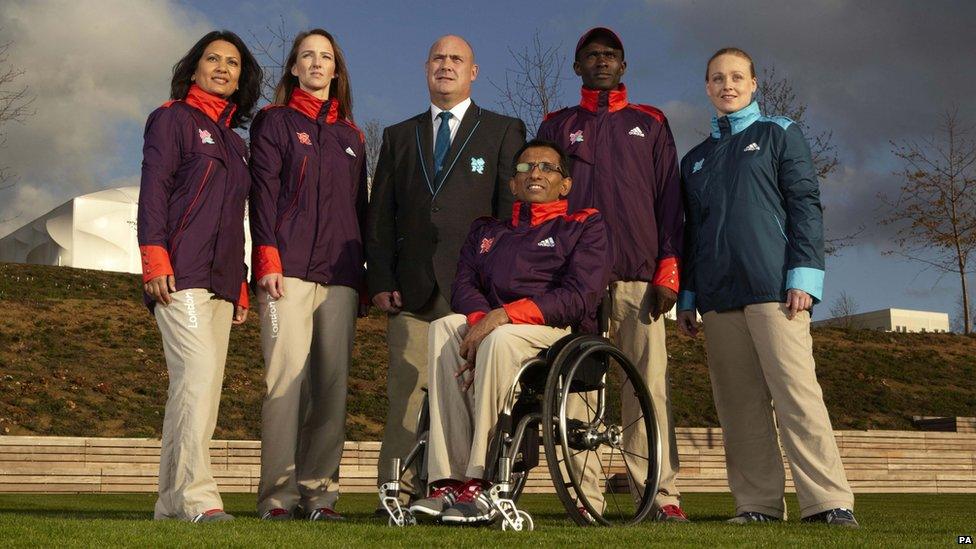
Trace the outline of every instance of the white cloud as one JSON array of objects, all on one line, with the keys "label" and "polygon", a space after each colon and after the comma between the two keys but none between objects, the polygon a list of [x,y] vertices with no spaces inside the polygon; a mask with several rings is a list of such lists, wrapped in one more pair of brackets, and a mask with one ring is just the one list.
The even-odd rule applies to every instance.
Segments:
[{"label": "white cloud", "polygon": [[27,71],[21,80],[37,98],[33,105],[37,113],[24,125],[7,128],[7,145],[0,152],[2,164],[10,166],[19,176],[15,188],[5,191],[0,207],[0,219],[17,216],[15,220],[0,226],[0,234],[4,234],[74,196],[109,187],[112,178],[138,173],[140,167],[127,152],[141,147],[141,129],[149,112],[167,99],[172,66],[210,26],[200,14],[169,2],[126,2],[117,0],[68,2],[30,2],[22,0],[5,0],[0,6],[0,27],[5,41],[11,41],[10,63]]}]

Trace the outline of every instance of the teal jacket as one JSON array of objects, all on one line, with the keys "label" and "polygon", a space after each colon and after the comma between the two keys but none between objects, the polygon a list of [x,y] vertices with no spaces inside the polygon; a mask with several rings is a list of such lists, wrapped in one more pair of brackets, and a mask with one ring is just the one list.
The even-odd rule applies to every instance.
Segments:
[{"label": "teal jacket", "polygon": [[809,147],[798,125],[786,117],[763,117],[755,101],[741,110],[721,118],[713,117],[711,135],[685,155],[680,165],[686,220],[679,310],[724,311],[764,302],[785,302],[787,289],[800,289],[811,295],[816,303],[822,298],[824,271],[824,239],[819,187]]}]

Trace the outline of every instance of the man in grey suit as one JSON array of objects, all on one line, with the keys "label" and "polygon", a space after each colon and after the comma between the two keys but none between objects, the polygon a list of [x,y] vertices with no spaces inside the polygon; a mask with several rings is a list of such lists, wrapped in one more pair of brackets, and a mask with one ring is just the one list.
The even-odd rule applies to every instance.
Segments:
[{"label": "man in grey suit", "polygon": [[[387,341],[389,352],[388,392],[389,408],[378,464],[378,483],[388,482],[391,459],[405,457],[415,442],[416,426],[427,378],[427,335],[429,323],[451,313],[449,292],[454,279],[459,252],[473,220],[482,216],[510,218],[513,198],[507,184],[513,173],[512,158],[525,141],[525,128],[522,121],[483,109],[470,100],[470,90],[479,72],[471,46],[460,36],[446,35],[432,44],[425,66],[431,106],[422,113],[385,129],[372,189],[365,232],[368,287],[374,305],[389,314]],[[414,494],[412,473],[404,476],[403,492],[421,498],[426,494]]]}]

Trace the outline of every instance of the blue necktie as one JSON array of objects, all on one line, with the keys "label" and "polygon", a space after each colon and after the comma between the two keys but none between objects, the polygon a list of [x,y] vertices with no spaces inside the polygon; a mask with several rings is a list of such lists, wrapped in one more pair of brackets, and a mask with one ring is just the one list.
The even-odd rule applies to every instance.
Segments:
[{"label": "blue necktie", "polygon": [[435,180],[439,177],[443,168],[443,164],[450,145],[450,131],[449,121],[452,117],[451,111],[443,111],[437,115],[441,121],[437,132],[434,151],[434,162]]}]

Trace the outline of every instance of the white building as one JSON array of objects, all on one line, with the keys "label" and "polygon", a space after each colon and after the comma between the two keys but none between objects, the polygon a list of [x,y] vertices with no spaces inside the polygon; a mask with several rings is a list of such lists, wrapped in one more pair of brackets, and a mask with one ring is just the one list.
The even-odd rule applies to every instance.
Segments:
[{"label": "white building", "polygon": [[813,322],[813,327],[842,326],[892,332],[949,332],[949,317],[947,313],[889,308],[877,311],[854,314],[847,316]]},{"label": "white building", "polygon": [[[77,197],[56,208],[0,239],[0,261],[9,262],[49,265],[141,274],[140,256],[136,232],[136,225],[139,190],[138,185],[105,190]],[[246,262],[250,262],[250,248],[249,231],[245,230]]]}]

